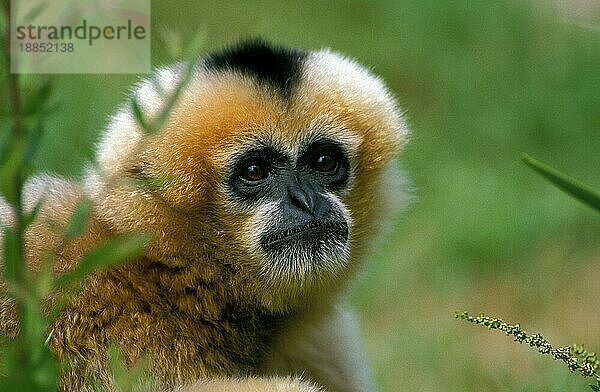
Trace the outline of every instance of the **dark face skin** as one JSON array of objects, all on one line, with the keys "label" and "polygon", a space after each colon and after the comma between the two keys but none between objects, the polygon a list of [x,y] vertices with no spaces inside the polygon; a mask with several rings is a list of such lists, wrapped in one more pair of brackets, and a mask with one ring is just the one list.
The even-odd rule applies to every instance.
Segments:
[{"label": "dark face skin", "polygon": [[348,240],[349,229],[348,223],[338,205],[325,195],[330,194],[337,194],[347,188],[350,177],[350,163],[341,145],[329,139],[316,139],[302,147],[297,158],[289,156],[270,145],[259,146],[246,151],[234,161],[229,181],[229,187],[236,202],[248,206],[256,206],[266,202],[278,202],[278,211],[274,211],[268,226],[260,235],[260,246],[264,253],[277,259],[284,258],[291,247],[300,250],[316,259],[327,258],[328,254],[336,251],[336,247],[345,246]]}]

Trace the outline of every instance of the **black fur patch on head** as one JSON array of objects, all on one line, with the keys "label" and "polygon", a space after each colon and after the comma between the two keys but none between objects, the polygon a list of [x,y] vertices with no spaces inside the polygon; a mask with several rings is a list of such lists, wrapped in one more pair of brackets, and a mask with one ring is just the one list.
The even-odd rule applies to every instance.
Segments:
[{"label": "black fur patch on head", "polygon": [[303,50],[271,45],[260,39],[254,39],[241,42],[218,53],[212,54],[205,58],[204,66],[209,70],[220,72],[225,71],[234,71],[255,78],[259,83],[271,88],[285,96],[289,96],[299,80],[302,66],[307,53]]}]

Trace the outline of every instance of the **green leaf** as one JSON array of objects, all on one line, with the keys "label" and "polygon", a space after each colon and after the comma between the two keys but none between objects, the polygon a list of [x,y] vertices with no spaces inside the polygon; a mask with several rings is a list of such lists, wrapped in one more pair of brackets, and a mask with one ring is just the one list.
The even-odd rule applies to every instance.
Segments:
[{"label": "green leaf", "polygon": [[201,49],[205,46],[206,38],[206,32],[202,31],[197,31],[187,43],[185,46],[183,54],[185,58],[196,58],[199,56]]},{"label": "green leaf", "polygon": [[184,59],[197,57],[201,49],[205,46],[206,38],[206,31],[198,30],[185,42],[181,34],[170,28],[163,28],[159,30],[159,35],[165,49],[172,60]]},{"label": "green leaf", "polygon": [[146,133],[151,135],[161,131],[169,118],[183,90],[190,80],[196,65],[196,61],[191,61],[186,63],[181,78],[173,91],[169,94],[163,96],[164,104],[161,109],[160,112],[151,119],[146,119],[139,104],[135,98],[132,99],[131,106],[134,116],[136,120]]},{"label": "green leaf", "polygon": [[522,159],[527,165],[547,179],[560,189],[600,212],[600,195],[583,184],[561,172],[539,161],[538,161],[526,154],[522,154]]},{"label": "green leaf", "polygon": [[31,355],[30,351],[35,343],[23,339],[9,340],[8,346],[3,346],[3,350],[6,355],[4,366],[5,373],[0,378],[0,390],[5,391],[27,391],[46,392],[56,391],[58,379],[58,372],[57,365],[51,352],[45,347],[41,357],[35,357]]},{"label": "green leaf", "polygon": [[8,155],[9,147],[10,147],[9,142],[11,141],[10,134],[10,130],[8,126],[8,121],[2,121],[0,131],[0,165],[5,159],[7,153]]},{"label": "green leaf", "polygon": [[25,176],[30,176],[32,169],[32,163],[34,158],[42,144],[41,143],[42,136],[44,132],[43,124],[39,121],[36,125],[32,125],[29,129],[29,133],[27,136],[27,144],[25,148],[25,154],[24,159],[22,165],[22,170]]},{"label": "green leaf", "polygon": [[49,100],[50,95],[52,91],[52,84],[47,80],[43,82],[41,86],[32,89],[24,104],[23,113],[25,116],[37,113],[42,111],[46,105]]},{"label": "green leaf", "polygon": [[176,176],[172,175],[157,175],[155,176],[150,176],[139,178],[133,179],[133,183],[138,187],[140,187],[152,191],[158,190],[166,186],[175,181]]},{"label": "green leaf", "polygon": [[155,121],[153,121],[147,129],[148,133],[155,133],[161,130],[170,116],[181,94],[189,82],[194,71],[196,63],[196,61],[191,61],[186,64],[181,79],[172,93],[168,97],[165,104]]},{"label": "green leaf", "polygon": [[68,241],[78,236],[83,233],[87,226],[91,212],[92,207],[89,200],[84,200],[80,202],[75,210],[72,214],[68,222],[65,230],[63,234],[64,239]]},{"label": "green leaf", "polygon": [[138,123],[144,130],[148,129],[150,125],[145,121],[144,115],[140,106],[135,97],[134,97],[131,102],[131,108],[135,118]]},{"label": "green leaf", "polygon": [[178,59],[182,55],[183,51],[183,46],[181,36],[174,30],[170,28],[164,27],[159,30],[159,35],[169,56],[173,59]]},{"label": "green leaf", "polygon": [[36,203],[32,210],[27,213],[26,212],[23,216],[23,225],[25,228],[31,225],[35,220],[38,216],[44,204],[46,198],[42,198]]},{"label": "green leaf", "polygon": [[155,390],[153,377],[149,375],[150,363],[149,357],[145,355],[140,358],[135,362],[128,365],[118,345],[114,342],[110,342],[108,350],[110,371],[115,384],[116,390],[123,391],[148,391]]},{"label": "green leaf", "polygon": [[18,263],[22,262],[19,260],[18,253],[18,244],[17,237],[13,229],[9,228],[5,228],[3,234],[3,245],[4,273],[6,281],[13,282],[15,281],[18,273],[17,271],[19,267]]},{"label": "green leaf", "polygon": [[150,239],[150,235],[140,234],[127,234],[106,241],[87,253],[73,270],[57,278],[55,282],[55,287],[60,288],[76,283],[84,279],[87,275],[100,268],[117,265],[133,259],[141,254],[142,250],[147,244]]},{"label": "green leaf", "polygon": [[6,155],[0,156],[0,192],[11,205],[18,205],[20,201],[18,200],[20,196],[19,189],[20,184],[17,182],[22,181],[21,175],[23,168],[26,151],[26,142],[22,139],[13,139],[9,141],[6,150]]}]

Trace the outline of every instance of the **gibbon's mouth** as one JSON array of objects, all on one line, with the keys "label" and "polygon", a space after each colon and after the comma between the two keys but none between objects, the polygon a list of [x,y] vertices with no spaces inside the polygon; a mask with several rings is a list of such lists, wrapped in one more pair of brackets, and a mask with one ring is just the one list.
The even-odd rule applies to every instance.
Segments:
[{"label": "gibbon's mouth", "polygon": [[348,236],[348,227],[345,223],[337,222],[324,222],[310,221],[310,222],[263,236],[260,241],[262,249],[271,249],[279,247],[291,241],[309,242],[329,242],[346,243]]}]

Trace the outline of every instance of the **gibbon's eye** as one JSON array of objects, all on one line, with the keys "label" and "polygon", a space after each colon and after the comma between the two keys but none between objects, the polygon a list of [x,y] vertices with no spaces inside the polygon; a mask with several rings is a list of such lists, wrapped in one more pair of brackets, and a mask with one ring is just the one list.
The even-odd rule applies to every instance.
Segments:
[{"label": "gibbon's eye", "polygon": [[269,168],[267,164],[263,162],[252,162],[243,168],[241,173],[241,177],[245,180],[250,182],[254,182],[262,180],[268,177],[269,173]]},{"label": "gibbon's eye", "polygon": [[322,154],[318,154],[314,159],[311,164],[312,168],[320,172],[329,173],[335,172],[338,167],[338,161],[330,155]]},{"label": "gibbon's eye", "polygon": [[321,138],[314,140],[301,151],[298,162],[303,170],[307,170],[312,180],[317,184],[326,190],[333,191],[340,191],[344,189],[349,182],[351,171],[351,167],[349,157],[340,143],[334,140],[325,138]]}]

